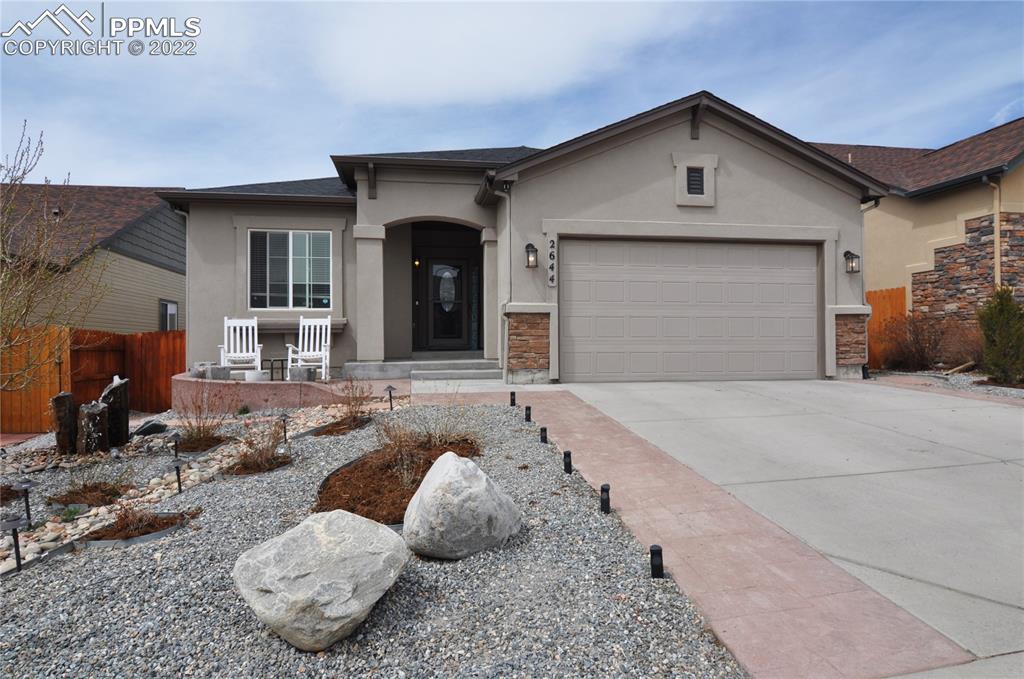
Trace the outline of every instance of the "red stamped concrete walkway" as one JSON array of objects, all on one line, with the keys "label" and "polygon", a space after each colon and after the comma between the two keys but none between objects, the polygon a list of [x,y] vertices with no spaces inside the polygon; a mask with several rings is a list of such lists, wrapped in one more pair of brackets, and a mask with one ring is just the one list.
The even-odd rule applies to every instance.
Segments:
[{"label": "red stamped concrete walkway", "polygon": [[[973,656],[729,494],[566,390],[518,392],[519,405],[532,405],[534,421],[548,427],[549,435],[562,449],[571,449],[574,465],[593,487],[610,482],[612,507],[642,543],[662,545],[667,569],[679,587],[700,607],[714,632],[753,676],[766,679],[888,677],[971,661]],[[508,393],[459,394],[459,403],[508,403]],[[412,402],[449,402],[453,397],[441,394],[415,394]]]}]

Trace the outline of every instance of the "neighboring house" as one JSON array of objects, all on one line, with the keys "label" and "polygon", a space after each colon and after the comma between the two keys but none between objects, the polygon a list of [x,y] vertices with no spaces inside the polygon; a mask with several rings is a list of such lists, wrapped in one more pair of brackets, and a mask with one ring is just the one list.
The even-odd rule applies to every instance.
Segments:
[{"label": "neighboring house", "polygon": [[382,362],[444,356],[491,358],[510,382],[858,377],[866,356],[863,276],[846,273],[844,253],[862,254],[862,205],[886,194],[888,187],[863,172],[712,95],[700,92],[543,150],[524,147],[414,153],[332,156],[337,177],[159,193],[188,214],[188,299],[203,301],[189,306],[188,361],[216,360],[225,317],[258,317],[264,357],[282,356],[301,316],[331,316],[335,329],[332,364],[353,373],[393,375]]},{"label": "neighboring house", "polygon": [[98,279],[101,296],[90,303],[88,314],[67,321],[77,327],[124,333],[184,329],[186,313],[185,246],[185,218],[156,195],[158,188],[43,184],[23,184],[18,186],[13,210],[17,218],[10,221],[17,227],[23,217],[31,220],[45,217],[25,214],[30,210],[46,211],[46,218],[59,219],[60,228],[68,233],[63,246],[74,248],[75,252],[61,253],[61,262],[72,258],[81,265],[85,258],[93,258],[89,264],[103,275]]},{"label": "neighboring house", "polygon": [[927,149],[833,144],[815,144],[839,159],[891,185],[889,196],[865,215],[865,284],[867,291],[891,288],[904,288],[907,310],[937,318],[955,318],[973,322],[978,307],[986,301],[997,284],[1013,286],[1018,299],[1024,299],[1024,118],[1018,119],[935,150]]}]

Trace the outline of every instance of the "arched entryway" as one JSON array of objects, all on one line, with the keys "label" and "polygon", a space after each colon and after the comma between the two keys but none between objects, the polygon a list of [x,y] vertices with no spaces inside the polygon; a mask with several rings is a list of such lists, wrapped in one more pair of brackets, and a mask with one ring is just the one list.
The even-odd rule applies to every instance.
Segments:
[{"label": "arched entryway", "polygon": [[437,219],[423,219],[387,225],[383,254],[385,275],[384,288],[384,339],[386,359],[418,358],[426,356],[483,357],[485,346],[485,260],[480,228]]}]

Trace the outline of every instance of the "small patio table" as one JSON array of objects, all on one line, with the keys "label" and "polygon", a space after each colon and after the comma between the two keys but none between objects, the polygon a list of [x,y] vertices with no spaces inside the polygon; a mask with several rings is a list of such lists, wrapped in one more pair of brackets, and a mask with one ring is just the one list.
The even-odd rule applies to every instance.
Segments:
[{"label": "small patio table", "polygon": [[287,378],[287,358],[264,358],[261,362],[261,369],[267,369],[268,362],[270,366],[270,377],[272,382],[274,379],[275,366],[279,366],[281,376],[280,380],[283,381]]}]

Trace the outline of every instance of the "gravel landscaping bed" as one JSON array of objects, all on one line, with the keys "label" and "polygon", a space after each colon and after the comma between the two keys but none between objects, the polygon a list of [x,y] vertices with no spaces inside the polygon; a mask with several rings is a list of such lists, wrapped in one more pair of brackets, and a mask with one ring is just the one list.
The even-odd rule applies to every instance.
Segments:
[{"label": "gravel landscaping bed", "polygon": [[1007,387],[981,383],[989,377],[981,372],[976,372],[947,375],[937,372],[927,371],[911,372],[889,371],[879,371],[878,374],[885,375],[897,375],[918,377],[934,385],[935,387],[995,396],[1024,399],[1024,389]]},{"label": "gravel landscaping bed", "polygon": [[[477,434],[484,452],[475,462],[514,499],[524,514],[524,530],[502,549],[483,552],[455,563],[415,558],[353,636],[318,654],[299,652],[260,624],[236,591],[229,573],[244,550],[290,529],[308,515],[322,478],[340,465],[378,447],[373,426],[341,436],[307,437],[292,441],[293,463],[274,471],[199,484],[154,506],[161,511],[203,508],[191,525],[158,541],[114,550],[83,550],[0,581],[4,604],[0,622],[0,669],[4,676],[217,676],[281,677],[296,676],[599,676],[743,677],[743,671],[709,631],[695,608],[669,580],[650,580],[647,554],[615,516],[599,513],[597,494],[576,474],[568,478],[561,470],[562,459],[551,446],[539,443],[537,425],[522,422],[521,409],[496,406],[465,407],[462,428]],[[424,406],[402,409],[394,416],[424,422],[443,416],[444,407]]]}]

